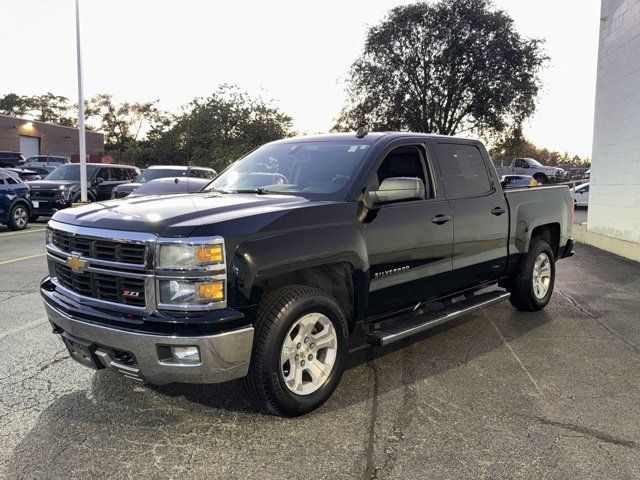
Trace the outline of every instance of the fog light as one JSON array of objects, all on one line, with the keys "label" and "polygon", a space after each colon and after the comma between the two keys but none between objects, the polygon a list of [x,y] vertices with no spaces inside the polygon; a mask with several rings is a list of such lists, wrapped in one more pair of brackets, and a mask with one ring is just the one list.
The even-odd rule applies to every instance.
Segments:
[{"label": "fog light", "polygon": [[172,355],[176,362],[187,363],[200,363],[200,358],[199,351],[197,346],[170,346]]}]

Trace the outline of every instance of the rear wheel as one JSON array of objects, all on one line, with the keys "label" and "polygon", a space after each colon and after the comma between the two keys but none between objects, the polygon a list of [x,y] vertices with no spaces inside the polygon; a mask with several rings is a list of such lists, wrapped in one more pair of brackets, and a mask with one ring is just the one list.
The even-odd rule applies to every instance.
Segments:
[{"label": "rear wheel", "polygon": [[545,174],[537,173],[539,174],[536,174],[532,177],[540,184],[544,184],[548,183],[548,179]]},{"label": "rear wheel", "polygon": [[339,383],[344,367],[347,352],[348,330],[346,319],[335,299],[318,289],[304,286],[289,286],[277,290],[268,295],[260,306],[255,326],[254,347],[249,373],[243,381],[250,395],[258,406],[274,414],[292,416],[302,415],[322,405],[331,395]]},{"label": "rear wheel", "polygon": [[21,230],[26,228],[28,224],[29,218],[29,213],[27,207],[21,203],[16,203],[12,208],[9,214],[9,220],[7,226],[12,230]]},{"label": "rear wheel", "polygon": [[508,289],[511,294],[510,300],[513,306],[520,310],[527,311],[536,311],[545,307],[549,302],[553,292],[555,276],[555,264],[553,251],[547,242],[543,240],[537,240],[531,245],[529,253],[525,256],[521,268]]}]

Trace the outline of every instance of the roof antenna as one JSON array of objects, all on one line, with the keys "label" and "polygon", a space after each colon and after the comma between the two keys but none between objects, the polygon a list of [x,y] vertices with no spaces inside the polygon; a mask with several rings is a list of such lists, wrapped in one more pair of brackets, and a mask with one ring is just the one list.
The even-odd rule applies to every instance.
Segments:
[{"label": "roof antenna", "polygon": [[356,134],[356,138],[360,139],[365,137],[368,133],[368,132],[364,126],[360,126],[357,131]]}]

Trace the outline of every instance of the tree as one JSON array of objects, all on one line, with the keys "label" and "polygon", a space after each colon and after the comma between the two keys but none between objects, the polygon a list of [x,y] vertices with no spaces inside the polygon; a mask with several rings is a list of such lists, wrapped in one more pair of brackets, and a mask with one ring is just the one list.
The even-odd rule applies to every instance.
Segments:
[{"label": "tree", "polygon": [[148,133],[146,141],[142,142],[140,153],[137,157],[137,163],[195,164],[209,166],[221,171],[232,161],[264,143],[289,136],[293,120],[264,99],[252,97],[234,86],[222,85],[208,98],[196,98],[183,108],[183,113],[175,117],[169,128],[159,128]]},{"label": "tree", "polygon": [[22,116],[26,114],[28,110],[27,97],[18,95],[14,93],[8,93],[0,98],[0,113],[7,115],[16,116]]},{"label": "tree", "polygon": [[486,134],[500,132],[510,125],[519,124],[535,111],[535,99],[541,84],[538,75],[547,58],[541,48],[541,40],[523,38],[514,28],[513,20],[503,11],[494,9],[489,0],[441,0],[436,3],[419,3],[394,8],[380,24],[369,29],[362,54],[353,64],[349,73],[346,104],[338,119],[334,130],[353,130],[362,125],[375,130],[408,130],[449,135],[470,130]]},{"label": "tree", "polygon": [[94,123],[96,128],[105,133],[106,150],[118,154],[134,146],[146,129],[156,129],[158,125],[166,123],[166,115],[157,108],[157,101],[128,103],[115,103],[111,94],[97,94],[86,103],[85,112],[90,122]]},{"label": "tree", "polygon": [[77,110],[75,104],[72,104],[68,98],[63,96],[55,95],[48,91],[46,94],[29,97],[27,98],[28,112],[33,119],[39,121],[68,126],[77,126]]},{"label": "tree", "polygon": [[75,105],[71,103],[67,97],[55,95],[50,92],[45,93],[47,94],[31,96],[20,96],[14,93],[10,93],[0,98],[0,113],[16,116],[24,116],[39,121],[68,126],[74,126],[78,123],[75,115],[76,109]]}]

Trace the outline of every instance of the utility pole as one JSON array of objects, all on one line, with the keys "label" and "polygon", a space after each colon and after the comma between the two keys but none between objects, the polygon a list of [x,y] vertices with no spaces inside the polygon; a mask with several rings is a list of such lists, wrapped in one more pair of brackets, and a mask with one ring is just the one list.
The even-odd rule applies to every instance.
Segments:
[{"label": "utility pole", "polygon": [[77,54],[78,93],[78,103],[79,117],[78,121],[79,127],[79,146],[80,168],[81,196],[81,202],[87,202],[87,186],[86,163],[86,149],[85,126],[84,103],[83,89],[82,64],[80,34],[80,25],[79,0],[76,0],[76,20]]}]

